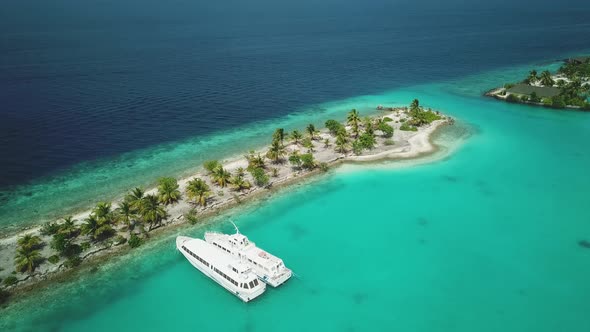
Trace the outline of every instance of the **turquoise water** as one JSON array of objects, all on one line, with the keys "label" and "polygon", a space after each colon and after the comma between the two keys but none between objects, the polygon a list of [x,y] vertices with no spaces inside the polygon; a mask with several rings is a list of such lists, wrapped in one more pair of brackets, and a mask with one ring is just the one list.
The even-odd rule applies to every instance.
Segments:
[{"label": "turquoise water", "polygon": [[[412,167],[397,168],[395,163],[343,167],[324,176],[218,218],[222,221],[231,217],[251,239],[282,258],[298,275],[277,290],[270,289],[258,300],[246,305],[192,268],[173,248],[173,234],[124,257],[100,266],[98,271],[72,281],[53,285],[33,298],[26,298],[1,311],[0,326],[3,330],[57,331],[152,330],[297,331],[302,329],[333,331],[384,330],[411,331],[589,331],[588,298],[590,291],[590,250],[578,246],[577,241],[590,238],[588,199],[590,155],[585,143],[590,141],[590,118],[587,113],[556,111],[518,105],[511,105],[480,97],[480,92],[496,84],[497,76],[515,80],[527,67],[523,66],[472,76],[459,80],[400,89],[358,100],[405,103],[415,97],[456,117],[471,130],[472,136],[451,154],[437,161]],[[180,232],[200,237],[205,229],[231,231],[231,225],[221,222]],[[335,103],[347,106],[356,100]]]}]

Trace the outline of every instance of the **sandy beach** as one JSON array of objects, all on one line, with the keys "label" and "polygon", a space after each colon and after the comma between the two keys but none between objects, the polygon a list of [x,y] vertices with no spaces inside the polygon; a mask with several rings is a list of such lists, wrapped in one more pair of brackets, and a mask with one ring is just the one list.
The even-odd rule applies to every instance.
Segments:
[{"label": "sandy beach", "polygon": [[[204,170],[178,181],[183,198],[175,204],[166,207],[169,216],[162,226],[150,231],[150,238],[158,235],[160,229],[169,229],[176,225],[188,225],[184,216],[191,210],[196,210],[199,222],[226,209],[230,208],[269,192],[270,189],[275,189],[299,182],[304,178],[323,172],[318,168],[311,170],[296,169],[287,161],[277,164],[272,164],[267,160],[268,168],[277,168],[275,177],[270,177],[269,185],[262,187],[253,185],[249,190],[237,191],[228,187],[222,188],[214,184]],[[331,167],[348,162],[372,162],[382,160],[408,159],[415,158],[433,153],[437,149],[431,141],[432,134],[441,126],[452,123],[452,119],[444,117],[429,124],[419,127],[417,131],[403,131],[398,128],[407,116],[404,108],[392,108],[373,118],[388,117],[394,120],[388,123],[395,129],[393,137],[387,139],[376,134],[377,145],[371,150],[364,150],[362,154],[356,155],[349,150],[345,154],[334,151],[334,137],[325,129],[321,130],[314,141],[313,156],[318,164],[324,163]],[[40,236],[45,244],[40,253],[46,258],[56,253],[50,248],[51,236],[40,235],[40,225],[0,239],[0,278],[4,279],[12,274],[19,280],[16,284],[7,288],[15,291],[31,289],[39,282],[50,280],[68,270],[64,265],[66,259],[60,258],[59,262],[52,264],[46,260],[38,266],[33,274],[19,273],[13,274],[17,239],[26,234],[32,234]],[[201,178],[211,186],[212,193],[209,203],[206,207],[198,206],[187,199],[185,192],[188,182],[196,178]],[[80,255],[85,260],[83,264],[130,249],[127,244],[118,245],[108,242],[102,243],[92,243],[91,247]],[[248,162],[245,156],[235,156],[220,161],[225,169],[233,173],[239,167],[247,168]],[[295,150],[305,154],[308,150],[300,145],[285,141],[287,156]],[[88,210],[74,215],[78,225],[82,224],[92,211]],[[128,237],[128,232],[119,226],[116,234]],[[157,188],[150,188],[145,194],[157,194]],[[268,146],[255,151],[263,155],[267,152]],[[113,202],[113,210],[118,206],[121,200]],[[325,138],[332,143],[326,147],[324,143]],[[245,178],[253,183],[252,177],[248,174]],[[78,238],[77,243],[84,242]],[[393,140],[393,146],[389,140]]]}]

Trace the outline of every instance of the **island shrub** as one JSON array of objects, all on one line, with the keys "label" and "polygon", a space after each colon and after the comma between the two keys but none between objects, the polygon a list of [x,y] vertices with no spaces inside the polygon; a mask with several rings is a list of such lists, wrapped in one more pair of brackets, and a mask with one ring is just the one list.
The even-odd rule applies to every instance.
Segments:
[{"label": "island shrub", "polygon": [[384,141],[384,145],[389,146],[394,145],[395,143],[392,139],[388,139]]},{"label": "island shrub", "polygon": [[90,249],[91,245],[91,243],[87,241],[83,242],[80,245],[83,251],[86,251]]},{"label": "island shrub", "polygon": [[221,165],[217,160],[208,160],[203,163],[203,167],[210,173],[213,173],[214,170]]},{"label": "island shrub", "polygon": [[58,263],[60,259],[58,255],[53,255],[49,257],[48,260],[50,263],[54,264]]},{"label": "island shrub", "polygon": [[557,96],[553,98],[552,99],[552,107],[557,108],[565,108],[566,104],[563,97],[561,96]]},{"label": "island shrub", "polygon": [[388,138],[392,137],[394,132],[394,131],[393,127],[388,124],[384,122],[380,122],[378,126],[378,130],[379,130],[383,133],[383,137]]},{"label": "island shrub", "polygon": [[269,183],[269,178],[267,174],[265,173],[264,169],[258,167],[253,169],[250,172],[253,178],[256,185],[260,187],[265,186]]},{"label": "island shrub", "polygon": [[303,154],[299,157],[301,157],[302,167],[309,170],[314,168],[317,166],[314,158],[312,154],[310,153],[305,153],[307,154]]},{"label": "island shrub", "polygon": [[527,95],[524,95],[520,96],[520,101],[524,103],[525,103],[529,101],[529,97]]},{"label": "island shrub", "polygon": [[329,165],[327,163],[323,162],[319,164],[319,169],[323,172],[327,172],[329,169]]},{"label": "island shrub", "polygon": [[56,234],[60,229],[60,227],[58,223],[54,222],[46,222],[48,223],[44,223],[40,229],[40,233],[45,236],[48,236]]},{"label": "island shrub", "polygon": [[296,153],[289,155],[289,162],[294,168],[298,169],[300,168],[302,163],[300,155]]},{"label": "island shrub", "polygon": [[15,276],[8,276],[3,280],[3,284],[6,286],[10,286],[14,285],[18,282],[18,278]]},{"label": "island shrub", "polygon": [[115,245],[121,245],[127,242],[127,240],[124,236],[120,235],[119,235],[114,239]]},{"label": "island shrub", "polygon": [[363,133],[359,138],[359,140],[361,144],[362,149],[365,149],[370,150],[374,148],[376,144],[376,141],[374,136],[369,133]]},{"label": "island shrub", "polygon": [[413,126],[408,125],[407,123],[403,123],[400,127],[400,130],[405,131],[417,131],[417,128]]},{"label": "island shrub", "polygon": [[219,190],[217,193],[218,196],[223,197],[224,195],[224,191],[223,190]]},{"label": "island shrub", "polygon": [[392,118],[388,117],[384,117],[383,120],[383,122],[392,122],[393,120]]},{"label": "island shrub", "polygon": [[330,119],[325,122],[325,127],[329,130],[330,134],[334,136],[338,135],[338,133],[345,131],[345,127],[339,122],[335,120]]},{"label": "island shrub", "polygon": [[504,88],[507,89],[509,89],[515,86],[515,84],[511,83],[506,83],[505,85],[504,83]]},{"label": "island shrub", "polygon": [[359,139],[357,139],[352,142],[352,150],[355,155],[359,155],[362,154],[363,147],[362,144]]},{"label": "island shrub", "polygon": [[132,233],[128,241],[128,243],[131,248],[136,248],[143,244],[143,239],[139,237],[134,233]]},{"label": "island shrub", "polygon": [[1,289],[0,290],[0,304],[3,304],[7,302],[10,296],[10,293],[8,291]]},{"label": "island shrub", "polygon": [[64,262],[64,266],[67,268],[72,268],[76,267],[80,265],[82,261],[82,258],[79,256],[72,256],[74,257],[70,257]]},{"label": "island shrub", "polygon": [[406,118],[402,118],[397,122],[404,123],[405,123],[407,119]]},{"label": "island shrub", "polygon": [[530,96],[530,99],[529,99],[531,102],[538,103],[542,100],[541,99],[537,94],[535,91],[533,91]]},{"label": "island shrub", "polygon": [[542,99],[542,102],[544,106],[551,107],[552,103],[553,103],[552,98],[548,97]]},{"label": "island shrub", "polygon": [[509,94],[506,99],[507,102],[514,103],[519,103],[521,100],[514,94]]},{"label": "island shrub", "polygon": [[193,225],[197,224],[198,220],[197,212],[196,209],[192,208],[191,210],[184,215],[185,221],[186,219],[189,224]]}]

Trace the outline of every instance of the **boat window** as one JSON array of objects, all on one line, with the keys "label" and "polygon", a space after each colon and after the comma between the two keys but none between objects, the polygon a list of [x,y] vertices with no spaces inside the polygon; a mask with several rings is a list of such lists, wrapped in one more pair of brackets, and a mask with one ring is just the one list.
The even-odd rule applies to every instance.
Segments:
[{"label": "boat window", "polygon": [[254,281],[254,285],[257,286],[258,286],[258,279],[255,279]]},{"label": "boat window", "polygon": [[250,281],[249,284],[250,288],[253,288],[254,286],[254,281]]}]

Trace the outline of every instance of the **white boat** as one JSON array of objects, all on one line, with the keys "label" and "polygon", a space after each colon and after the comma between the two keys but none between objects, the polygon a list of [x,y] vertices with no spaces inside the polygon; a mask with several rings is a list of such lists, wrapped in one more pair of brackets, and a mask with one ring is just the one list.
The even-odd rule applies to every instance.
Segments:
[{"label": "white boat", "polygon": [[258,280],[257,276],[249,265],[242,262],[237,258],[221,251],[212,245],[200,239],[196,239],[184,236],[178,236],[176,239],[176,247],[187,259],[193,266],[245,302],[249,302],[264,293],[266,285]]},{"label": "white boat", "polygon": [[281,259],[257,247],[254,242],[249,241],[247,237],[240,233],[236,226],[236,233],[231,235],[213,232],[205,232],[205,241],[210,244],[248,264],[260,279],[266,283],[274,287],[278,287],[289,279],[292,275],[292,271],[286,267]]}]

